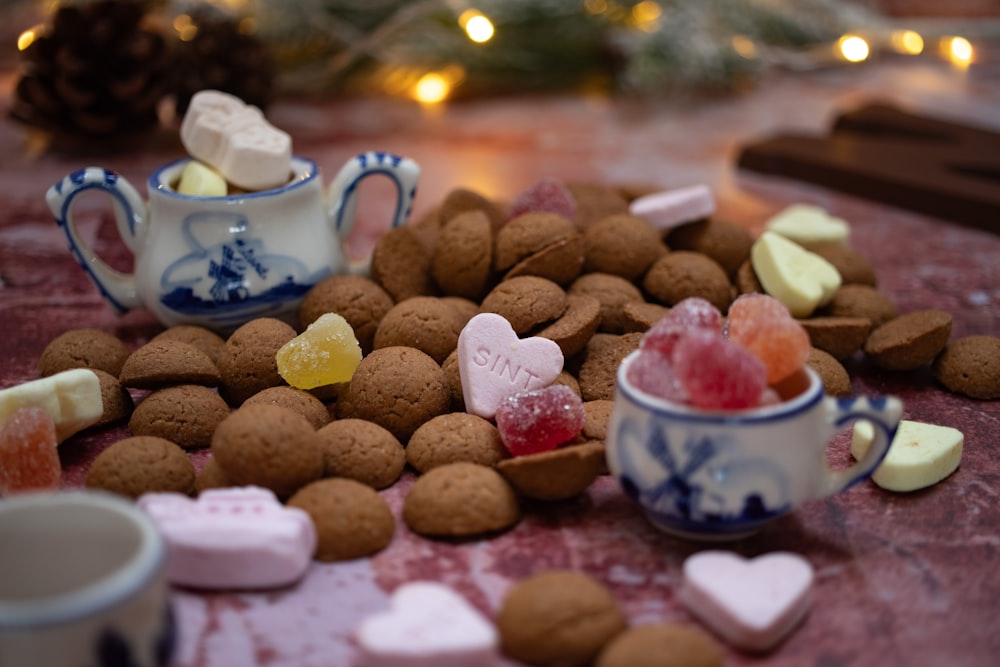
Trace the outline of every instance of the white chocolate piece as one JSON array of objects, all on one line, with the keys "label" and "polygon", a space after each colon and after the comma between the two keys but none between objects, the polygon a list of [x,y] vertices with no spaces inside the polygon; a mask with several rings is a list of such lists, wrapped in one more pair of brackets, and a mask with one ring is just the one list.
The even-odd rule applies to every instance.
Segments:
[{"label": "white chocolate piece", "polygon": [[192,160],[183,168],[177,188],[178,193],[186,195],[204,197],[214,197],[225,196],[229,190],[225,179],[218,171],[197,160]]},{"label": "white chocolate piece", "polygon": [[496,627],[461,596],[443,584],[427,581],[418,581],[403,584],[391,595],[389,610],[371,616],[362,621],[355,633],[361,656],[360,665],[365,667],[491,667],[497,663],[499,639]]},{"label": "white chocolate piece", "polygon": [[[943,480],[959,468],[964,442],[964,434],[953,428],[905,420],[901,420],[885,457],[872,476],[872,480],[881,488],[892,491],[905,492],[926,488]],[[853,428],[851,452],[855,459],[863,457],[873,441],[874,433],[872,423],[860,420]]]},{"label": "white chocolate piece", "polygon": [[835,267],[822,257],[804,248],[773,231],[764,231],[751,247],[751,260],[752,266],[765,292],[782,302],[789,310],[793,317],[800,318],[809,317],[816,308],[829,302],[841,284],[841,276]]},{"label": "white chocolate piece", "polygon": [[786,208],[768,220],[765,225],[766,229],[775,232],[809,250],[826,245],[847,245],[850,231],[847,221],[830,215],[822,208],[806,204],[794,204]]},{"label": "white chocolate piece", "polygon": [[632,201],[629,207],[630,214],[645,219],[656,229],[665,230],[708,217],[715,212],[715,202],[710,189],[705,185],[694,185],[655,193],[639,197]]},{"label": "white chocolate piece", "polygon": [[87,369],[72,369],[43,378],[31,381],[0,391],[0,423],[6,420],[17,410],[24,407],[42,407],[55,421],[57,443],[98,422],[104,411],[100,381],[95,373]]}]

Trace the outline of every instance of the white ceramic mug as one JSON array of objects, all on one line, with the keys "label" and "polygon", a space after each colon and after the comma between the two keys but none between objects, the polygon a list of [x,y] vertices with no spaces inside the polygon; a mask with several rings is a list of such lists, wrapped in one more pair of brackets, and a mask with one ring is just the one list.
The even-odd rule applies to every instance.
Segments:
[{"label": "white ceramic mug", "polygon": [[0,665],[7,667],[90,667],[94,665],[132,665],[136,667],[167,667],[175,646],[175,630],[165,572],[165,544],[152,521],[129,501],[103,492],[81,491],[77,492],[27,493],[0,500]]},{"label": "white ceramic mug", "polygon": [[[148,177],[148,204],[130,183],[114,172],[93,166],[73,172],[48,190],[46,198],[53,215],[69,240],[70,251],[107,301],[118,313],[146,306],[164,325],[197,324],[225,333],[256,317],[275,317],[294,323],[297,307],[310,287],[333,273],[364,272],[367,262],[348,265],[344,248],[354,222],[359,181],[369,176],[382,173],[394,183],[398,194],[391,226],[403,225],[410,212],[420,171],[418,165],[405,157],[371,151],[349,160],[325,190],[315,162],[294,156],[289,183],[267,191],[212,197],[180,195],[174,188],[188,158],[165,165]],[[72,216],[75,197],[93,189],[111,196],[118,232],[135,259],[134,274],[124,274],[107,265],[80,236]]]},{"label": "white ceramic mug", "polygon": [[[668,533],[694,539],[734,539],[745,536],[805,502],[833,495],[869,477],[885,456],[902,414],[902,403],[894,397],[864,397],[834,398],[826,395],[819,377],[807,367],[808,380],[803,390],[793,398],[779,404],[749,410],[725,412],[700,410],[654,397],[634,387],[627,378],[628,366],[637,359],[634,351],[618,368],[616,394],[607,436],[607,463],[626,494],[639,504],[652,524]],[[867,420],[874,424],[876,438],[864,457],[845,470],[833,470],[827,465],[826,449],[834,434],[856,420]]]}]

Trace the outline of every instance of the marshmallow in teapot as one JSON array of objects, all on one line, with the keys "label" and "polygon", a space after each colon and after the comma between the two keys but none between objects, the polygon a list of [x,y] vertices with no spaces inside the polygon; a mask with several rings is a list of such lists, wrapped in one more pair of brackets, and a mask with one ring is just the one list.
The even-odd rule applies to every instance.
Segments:
[{"label": "marshmallow in teapot", "polygon": [[279,187],[289,181],[291,173],[291,138],[287,133],[271,125],[258,108],[246,104],[235,96],[216,90],[201,90],[193,96],[180,128],[181,140],[189,155],[217,169],[228,182],[243,189],[253,191]]}]

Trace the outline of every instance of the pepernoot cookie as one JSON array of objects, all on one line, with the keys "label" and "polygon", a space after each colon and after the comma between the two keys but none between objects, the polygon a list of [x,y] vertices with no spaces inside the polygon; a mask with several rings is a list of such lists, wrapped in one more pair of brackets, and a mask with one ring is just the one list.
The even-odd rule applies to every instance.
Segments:
[{"label": "pepernoot cookie", "polygon": [[627,628],[627,619],[619,605],[605,586],[592,577],[582,572],[563,570],[549,570],[528,577],[514,584],[506,593],[495,620],[500,636],[501,650],[509,657],[536,667],[581,667],[590,664],[607,644]]},{"label": "pepernoot cookie", "polygon": [[724,667],[726,653],[716,640],[704,631],[696,627],[674,623],[655,623],[627,629],[616,637],[602,650],[593,667]]},{"label": "pepernoot cookie", "polygon": [[551,244],[520,261],[505,273],[502,280],[508,280],[515,277],[529,275],[545,278],[563,286],[567,285],[577,278],[583,270],[584,260],[584,248],[582,236],[576,235]]},{"label": "pepernoot cookie", "polygon": [[242,407],[228,415],[216,428],[211,441],[212,456],[226,475],[237,485],[253,485],[271,489],[278,497],[287,498],[303,486],[321,477],[323,473],[323,454],[321,441],[315,429],[302,415],[286,408],[269,404],[260,404]]},{"label": "pepernoot cookie", "polygon": [[750,251],[754,241],[753,235],[743,226],[714,218],[708,218],[674,228],[666,237],[666,243],[672,250],[688,250],[703,254],[717,262],[729,276],[735,275],[741,265],[750,258]]},{"label": "pepernoot cookie", "polygon": [[600,314],[598,330],[607,333],[619,334],[624,332],[625,326],[624,306],[629,303],[645,301],[641,291],[631,282],[619,276],[605,273],[589,273],[579,277],[568,289],[568,295],[593,297],[600,303]]},{"label": "pepernoot cookie", "polygon": [[376,332],[373,343],[373,349],[401,346],[411,347],[423,351],[439,364],[457,347],[458,339],[465,322],[453,304],[440,298],[425,296],[416,296],[399,302],[384,316]]},{"label": "pepernoot cookie", "polygon": [[568,294],[566,310],[560,318],[537,333],[538,336],[551,340],[557,344],[565,357],[571,356],[582,350],[599,327],[601,320],[601,303],[595,297],[584,294]]},{"label": "pepernoot cookie", "polygon": [[421,425],[414,433],[406,447],[406,461],[421,474],[439,466],[459,462],[468,462],[493,467],[508,456],[497,429],[490,421],[476,415],[463,412],[453,412],[438,416]]},{"label": "pepernoot cookie", "polygon": [[506,218],[506,213],[500,205],[479,193],[466,188],[455,188],[448,192],[441,204],[438,215],[443,226],[460,214],[471,211],[479,211],[485,214],[490,223],[493,233],[503,225]]},{"label": "pepernoot cookie", "polygon": [[862,348],[871,330],[871,322],[865,318],[845,317],[812,317],[799,321],[809,336],[811,345],[828,353],[839,360],[847,359]]},{"label": "pepernoot cookie", "polygon": [[267,388],[286,384],[278,371],[276,357],[278,350],[298,335],[289,324],[274,318],[256,318],[241,326],[230,335],[217,360],[222,379],[219,389],[222,396],[230,405],[238,406],[251,396]]},{"label": "pepernoot cookie", "polygon": [[150,342],[158,342],[166,340],[174,340],[190,344],[204,352],[217,365],[219,355],[225,343],[225,339],[218,334],[204,327],[193,325],[177,325],[168,328],[152,338]]},{"label": "pepernoot cookie", "polygon": [[672,250],[657,260],[647,272],[643,280],[643,286],[647,293],[662,304],[671,306],[689,297],[700,297],[708,301],[722,312],[726,312],[731,301],[732,289],[728,274],[719,263],[707,256],[698,252],[682,250]]},{"label": "pepernoot cookie", "polygon": [[406,452],[397,438],[384,428],[372,422],[359,419],[339,419],[319,429],[324,463],[324,476],[354,479],[375,489],[387,488],[398,480],[405,466]]},{"label": "pepernoot cookie", "polygon": [[545,501],[558,501],[572,498],[584,492],[605,469],[605,447],[603,442],[594,441],[560,447],[554,450],[514,457],[499,462],[496,467],[517,492],[526,498]]},{"label": "pepernoot cookie", "polygon": [[230,407],[214,390],[198,385],[178,385],[154,391],[145,397],[134,410],[129,421],[129,428],[134,436],[155,436],[168,439],[186,449],[207,447],[211,445],[212,435],[219,423],[229,415]]},{"label": "pepernoot cookie", "polygon": [[817,373],[824,387],[824,392],[832,396],[845,396],[850,395],[852,390],[850,377],[846,370],[839,360],[832,355],[815,347],[811,347],[805,363]]},{"label": "pepernoot cookie", "polygon": [[195,493],[199,494],[208,489],[235,487],[236,485],[225,473],[218,464],[213,457],[209,457],[204,463],[200,471],[198,471],[195,481]]},{"label": "pepernoot cookie", "polygon": [[611,415],[614,405],[613,400],[602,399],[586,401],[583,405],[585,418],[581,431],[581,435],[586,438],[592,440],[605,440],[607,433]]},{"label": "pepernoot cookie", "polygon": [[451,389],[444,371],[429,355],[413,347],[394,346],[375,350],[361,361],[337,404],[338,416],[366,419],[382,426],[392,433],[404,445],[416,429],[427,420],[449,411],[451,403]]},{"label": "pepernoot cookie", "polygon": [[288,500],[287,505],[301,509],[309,515],[316,529],[317,539],[315,559],[324,562],[332,562],[356,559],[372,555],[388,546],[394,533],[395,522],[388,505],[374,489],[358,481],[340,478],[331,478],[312,482],[298,491]]},{"label": "pepernoot cookie", "polygon": [[978,399],[989,400],[1000,398],[1000,338],[986,335],[973,335],[957,339],[949,343],[935,361],[933,368],[934,375],[945,387],[954,392]]},{"label": "pepernoot cookie", "polygon": [[492,468],[474,463],[458,462],[435,467],[416,479],[404,499],[403,518],[413,532],[428,537],[468,537],[500,531],[512,527],[520,518],[520,510],[515,492],[499,473]]},{"label": "pepernoot cookie", "polygon": [[642,333],[631,333],[618,336],[610,334],[596,334],[587,345],[578,375],[581,396],[584,401],[603,400],[613,400],[615,392],[617,369],[623,359],[631,352],[638,348]]},{"label": "pepernoot cookie", "polygon": [[97,329],[83,328],[64,332],[51,341],[44,349],[38,361],[37,367],[41,376],[47,377],[68,369],[85,368],[100,370],[118,377],[124,364],[130,353],[128,347],[114,335]]},{"label": "pepernoot cookie", "polygon": [[499,229],[496,236],[493,261],[496,271],[507,271],[520,262],[555,244],[579,237],[580,233],[572,221],[561,215],[550,212],[528,212],[520,215],[512,219]]},{"label": "pepernoot cookie", "polygon": [[361,276],[345,274],[330,276],[318,283],[308,291],[299,308],[298,317],[300,330],[304,330],[322,315],[331,312],[341,315],[351,325],[364,355],[371,352],[376,329],[381,320],[394,304],[392,297],[380,286],[372,280]]},{"label": "pepernoot cookie", "polygon": [[624,304],[622,308],[623,322],[623,333],[645,332],[669,312],[669,308],[662,305],[643,301],[644,302],[632,302]]},{"label": "pepernoot cookie", "polygon": [[98,369],[90,369],[99,378],[101,391],[103,408],[103,414],[94,426],[103,426],[119,422],[129,418],[134,408],[134,400],[126,388],[122,386],[117,377]]},{"label": "pepernoot cookie", "polygon": [[870,285],[858,284],[843,284],[834,294],[830,302],[821,308],[819,314],[837,317],[848,317],[868,319],[872,325],[873,329],[898,316],[897,308],[888,297]]},{"label": "pepernoot cookie", "polygon": [[585,257],[584,268],[589,273],[600,273],[616,275],[629,281],[634,281],[642,276],[657,258],[667,251],[660,239],[660,234],[645,219],[626,214],[620,214],[603,218],[588,227],[583,236]]},{"label": "pepernoot cookie", "polygon": [[493,237],[490,221],[486,213],[480,210],[470,210],[456,216],[445,223],[435,244],[431,255],[431,272],[435,282],[443,294],[478,300],[485,294],[492,280]]},{"label": "pepernoot cookie", "polygon": [[609,216],[628,213],[629,206],[628,201],[619,190],[601,183],[574,181],[567,181],[565,186],[572,196],[575,203],[574,221],[581,229],[585,230],[591,225]]},{"label": "pepernoot cookie", "polygon": [[87,472],[85,484],[88,488],[104,490],[134,499],[148,492],[175,492],[190,496],[195,487],[195,469],[185,453],[177,444],[163,438],[147,436],[134,436],[120,440],[103,450],[92,462]]},{"label": "pepernoot cookie", "polygon": [[823,244],[811,250],[829,262],[840,273],[843,284],[860,284],[875,287],[877,283],[877,277],[871,264],[866,257],[846,245],[834,243]]},{"label": "pepernoot cookie", "polygon": [[373,250],[371,264],[371,274],[374,281],[378,284],[397,302],[416,296],[433,295],[435,290],[431,275],[431,252],[421,239],[418,232],[405,225],[390,230],[381,236]]},{"label": "pepernoot cookie", "polygon": [[536,276],[520,276],[501,282],[483,299],[480,311],[499,314],[509,321],[517,335],[523,335],[542,325],[555,321],[564,313],[568,305],[566,292],[556,282]]},{"label": "pepernoot cookie", "polygon": [[876,365],[887,370],[913,370],[933,361],[945,347],[950,337],[952,324],[952,315],[942,310],[928,309],[907,313],[891,320],[873,330],[868,337],[864,346],[865,355]]},{"label": "pepernoot cookie", "polygon": [[150,342],[136,350],[126,359],[118,379],[123,386],[144,389],[153,389],[180,384],[194,384],[212,387],[220,385],[221,377],[219,369],[204,352],[190,344],[174,340],[165,340],[157,342]]},{"label": "pepernoot cookie", "polygon": [[318,429],[330,423],[332,418],[329,411],[324,403],[312,393],[293,387],[283,385],[265,389],[255,394],[244,401],[243,406],[259,404],[269,404],[276,405],[290,409],[302,415],[314,428]]}]

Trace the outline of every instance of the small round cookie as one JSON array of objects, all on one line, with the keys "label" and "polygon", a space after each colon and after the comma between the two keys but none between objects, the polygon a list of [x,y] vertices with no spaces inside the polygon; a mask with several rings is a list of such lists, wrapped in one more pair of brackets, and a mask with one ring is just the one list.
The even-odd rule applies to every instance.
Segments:
[{"label": "small round cookie", "polygon": [[189,495],[193,492],[195,481],[195,468],[185,453],[177,444],[163,438],[147,436],[133,436],[115,442],[96,456],[86,473],[85,487],[112,492],[135,500],[145,492],[174,492]]},{"label": "small round cookie", "polygon": [[454,309],[462,323],[462,327],[473,317],[479,313],[479,304],[475,301],[461,297],[453,296],[446,296],[441,299]]},{"label": "small round cookie", "polygon": [[746,227],[712,217],[676,227],[666,237],[667,246],[675,250],[688,250],[703,254],[714,260],[731,276],[735,275],[741,264],[749,259],[754,237]]},{"label": "small round cookie", "polygon": [[614,405],[614,401],[605,399],[585,401],[583,405],[584,411],[584,422],[581,431],[581,435],[586,438],[592,440],[605,440],[606,438],[611,415]]},{"label": "small round cookie", "polygon": [[602,183],[570,181],[565,183],[566,188],[572,196],[576,205],[574,217],[574,221],[580,229],[586,230],[589,226],[609,216],[628,213],[629,204],[623,195],[615,188]]},{"label": "small round cookie", "polygon": [[739,294],[745,294],[766,293],[757,276],[751,261],[748,259],[741,264],[736,273],[734,280],[734,284]]},{"label": "small round cookie", "polygon": [[559,346],[565,358],[571,356],[582,350],[601,324],[601,302],[595,297],[585,294],[567,294],[567,309],[557,321],[539,331],[536,335],[553,341]]},{"label": "small round cookie", "polygon": [[706,632],[695,626],[661,622],[630,628],[621,633],[607,645],[597,658],[594,667],[724,667],[727,655],[722,647]]},{"label": "small round cookie", "polygon": [[798,320],[809,336],[812,346],[827,352],[839,360],[847,359],[862,348],[871,330],[871,322],[864,318],[836,317],[825,317],[819,316]]},{"label": "small round cookie", "polygon": [[134,401],[130,393],[119,381],[117,377],[98,369],[90,369],[99,378],[104,410],[102,416],[94,426],[103,426],[119,422],[129,418],[134,408]]},{"label": "small round cookie", "polygon": [[567,294],[559,285],[550,280],[535,276],[519,276],[502,282],[493,289],[484,299],[481,304],[481,312],[496,313],[506,318],[519,336],[528,333],[537,327],[557,320],[567,309]]},{"label": "small round cookie", "polygon": [[332,418],[329,411],[324,403],[310,392],[289,386],[283,385],[264,389],[245,400],[243,406],[259,404],[272,404],[290,409],[302,415],[314,428],[318,429],[330,423]]},{"label": "small round cookie", "polygon": [[528,577],[514,584],[506,593],[495,620],[500,636],[501,649],[506,656],[535,667],[579,667],[590,664],[607,644],[627,628],[627,618],[609,590],[594,578],[582,572],[565,570],[548,570]]},{"label": "small round cookie", "polygon": [[312,425],[300,414],[286,408],[269,404],[259,404],[240,408],[229,415],[216,428],[211,441],[212,456],[226,475],[237,485],[253,485],[271,489],[279,498],[286,498],[305,485],[320,478],[324,472],[323,451],[320,439]]},{"label": "small round cookie", "polygon": [[623,359],[631,352],[638,348],[642,335],[637,332],[618,336],[610,334],[596,334],[587,345],[578,376],[581,392],[581,396],[584,401],[603,400],[613,400],[615,394],[617,369]]},{"label": "small round cookie", "polygon": [[816,247],[811,250],[825,259],[836,268],[841,277],[843,284],[861,284],[873,287],[877,286],[877,278],[873,267],[866,257],[845,245],[837,243],[828,243]]},{"label": "small round cookie", "polygon": [[230,407],[214,390],[198,385],[178,385],[154,391],[141,400],[129,419],[129,428],[134,436],[155,436],[168,439],[186,449],[203,448],[211,445],[212,436],[219,423],[229,415]]},{"label": "small round cookie", "polygon": [[643,301],[644,302],[632,302],[624,304],[622,308],[623,322],[623,333],[645,332],[669,312],[669,308],[662,305]]},{"label": "small round cookie", "polygon": [[681,250],[672,250],[655,262],[643,278],[643,288],[660,303],[671,306],[689,297],[700,297],[710,302],[723,313],[727,311],[732,295],[732,287],[727,273],[719,263],[706,255],[697,252]]},{"label": "small round cookie", "polygon": [[605,273],[589,273],[581,276],[567,290],[568,295],[586,295],[597,299],[600,305],[600,320],[598,326],[598,331],[616,334],[624,333],[625,321],[623,310],[625,304],[636,302],[645,302],[641,291],[631,282],[619,276]]},{"label": "small round cookie", "polygon": [[349,406],[349,416],[374,422],[387,429],[404,445],[419,426],[430,419],[448,411],[451,405],[451,387],[443,370],[429,355],[413,347],[395,346],[375,350],[361,361],[338,404],[338,415],[343,401]]},{"label": "small round cookie", "polygon": [[987,400],[1000,398],[1000,338],[987,335],[972,335],[956,339],[949,343],[935,361],[933,367],[934,376],[949,390],[973,398]]},{"label": "small round cookie", "polygon": [[457,309],[450,303],[440,298],[427,296],[417,296],[398,302],[383,318],[375,334],[373,345],[374,350],[397,346],[411,347],[425,352],[438,364],[442,363],[449,354],[457,348],[458,338],[465,324]]},{"label": "small round cookie", "polygon": [[493,468],[473,463],[457,462],[435,467],[416,479],[404,499],[403,518],[412,531],[426,537],[468,537],[500,531],[512,527],[520,518],[520,510],[515,492],[499,473]]},{"label": "small round cookie", "polygon": [[453,412],[438,416],[421,425],[414,433],[406,447],[406,461],[421,474],[439,466],[459,462],[468,462],[493,467],[509,456],[497,429],[491,422],[476,415],[462,412]]},{"label": "small round cookie", "polygon": [[384,428],[370,421],[349,418],[333,421],[319,430],[323,455],[325,477],[339,477],[353,479],[378,490],[389,487],[399,479],[406,462],[406,452],[397,438]]},{"label": "small round cookie", "polygon": [[236,486],[228,476],[222,469],[214,458],[210,456],[204,463],[200,471],[198,471],[195,481],[195,493],[199,494],[208,489],[225,488]]},{"label": "small round cookie", "polygon": [[952,316],[949,312],[933,309],[911,312],[897,317],[874,329],[865,342],[864,351],[867,358],[880,368],[899,371],[916,369],[934,360],[946,346],[950,337],[952,325]]},{"label": "small round cookie", "polygon": [[496,467],[517,492],[527,498],[544,501],[559,501],[572,498],[584,492],[605,469],[605,447],[603,442],[591,441],[580,444],[567,445],[554,450],[514,457],[499,462]]},{"label": "small round cookie", "polygon": [[480,211],[486,215],[491,225],[491,231],[495,233],[503,224],[506,218],[505,210],[498,204],[477,192],[464,188],[455,188],[448,192],[441,204],[438,213],[442,226],[460,214],[470,211]]},{"label": "small round cookie", "polygon": [[116,377],[120,375],[123,366],[130,353],[126,344],[112,334],[94,328],[82,328],[64,332],[51,341],[44,349],[38,361],[37,367],[41,376],[46,377],[62,371],[78,368],[87,368],[101,370]]},{"label": "small round cookie", "polygon": [[326,277],[307,292],[299,308],[298,315],[300,330],[304,331],[308,326],[324,314],[331,312],[341,315],[351,326],[362,350],[362,354],[368,354],[373,348],[374,335],[380,321],[394,304],[392,297],[381,287],[371,279],[361,276],[346,274]]},{"label": "small round cookie", "polygon": [[575,394],[579,397],[581,396],[581,392],[578,380],[571,372],[564,368],[553,381],[551,385],[562,385],[568,387]]},{"label": "small round cookie", "polygon": [[479,300],[486,292],[492,280],[493,239],[490,221],[486,213],[480,210],[471,210],[460,214],[445,223],[432,252],[431,263],[431,275],[443,294]]},{"label": "small round cookie", "polygon": [[289,324],[274,318],[256,318],[241,326],[229,336],[219,358],[218,365],[223,380],[219,388],[221,396],[232,406],[238,406],[251,396],[267,388],[286,384],[278,371],[276,357],[278,350],[298,335]]},{"label": "small round cookie", "polygon": [[287,501],[287,506],[299,508],[309,514],[316,529],[317,539],[315,559],[324,562],[333,562],[357,559],[375,554],[390,545],[395,527],[395,522],[388,504],[370,487],[355,480],[339,478],[330,478],[313,482],[300,489]]},{"label": "small round cookie", "polygon": [[584,250],[583,239],[579,233],[569,238],[554,242],[517,263],[503,276],[503,281],[520,276],[532,275],[548,279],[562,286],[568,285],[580,275],[583,270],[584,260]]},{"label": "small round cookie", "polygon": [[451,391],[451,412],[465,412],[464,394],[461,379],[461,375],[458,360],[457,348],[445,360],[441,366]]},{"label": "small round cookie", "polygon": [[873,329],[878,327],[896,317],[899,313],[892,301],[884,294],[871,286],[862,284],[843,284],[834,294],[830,302],[821,308],[817,314],[836,317],[845,317],[864,318],[870,321]]},{"label": "small round cookie", "polygon": [[218,364],[218,357],[225,343],[225,339],[218,334],[204,327],[193,325],[176,325],[166,329],[152,338],[150,342],[158,342],[166,340],[175,340],[190,344],[204,352],[214,363]]},{"label": "small round cookie", "polygon": [[837,358],[821,349],[812,346],[806,360],[806,365],[816,372],[823,384],[825,393],[831,396],[849,396],[852,391],[851,380],[847,371]]},{"label": "small round cookie", "polygon": [[130,388],[153,389],[180,384],[195,384],[210,387],[218,386],[222,378],[219,369],[205,353],[193,345],[176,340],[164,340],[157,342],[149,342],[133,352],[123,364],[119,379],[122,385]]},{"label": "small round cookie", "polygon": [[606,217],[589,226],[584,233],[585,271],[593,273],[613,274],[631,282],[641,277],[657,258],[666,252],[657,230],[644,219],[628,214],[619,214]]},{"label": "small round cookie", "polygon": [[397,302],[416,296],[432,295],[435,291],[431,274],[431,252],[421,239],[419,233],[405,225],[390,230],[381,236],[373,250],[371,262],[371,277],[378,284]]},{"label": "small round cookie", "polygon": [[551,245],[579,236],[579,232],[571,220],[556,213],[539,211],[526,213],[519,215],[503,225],[496,234],[493,262],[495,270],[506,271],[520,262]]}]

